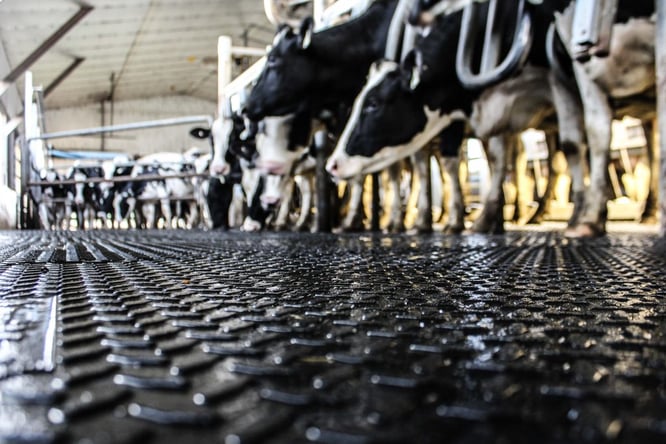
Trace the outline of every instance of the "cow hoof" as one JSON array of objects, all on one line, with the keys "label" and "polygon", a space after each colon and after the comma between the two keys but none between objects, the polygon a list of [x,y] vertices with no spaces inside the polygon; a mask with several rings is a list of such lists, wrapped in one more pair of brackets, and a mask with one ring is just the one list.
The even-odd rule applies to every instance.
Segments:
[{"label": "cow hoof", "polygon": [[339,232],[344,233],[356,233],[365,231],[365,227],[362,225],[350,225],[348,226],[344,226],[340,227]]},{"label": "cow hoof", "polygon": [[599,237],[605,235],[605,231],[592,224],[588,223],[581,223],[574,226],[567,228],[564,233],[565,237],[574,239]]},{"label": "cow hoof", "polygon": [[400,224],[389,224],[384,231],[385,233],[396,234],[402,233],[406,231],[404,225]]},{"label": "cow hoof", "polygon": [[502,234],[505,232],[503,224],[489,224],[481,223],[479,224],[474,224],[471,229],[471,233],[482,234]]},{"label": "cow hoof", "polygon": [[415,232],[413,233],[420,234],[428,234],[433,232],[432,226],[430,225],[422,225],[424,226],[419,225],[415,225],[410,231],[410,233]]},{"label": "cow hoof", "polygon": [[463,226],[453,225],[447,225],[443,228],[442,232],[445,234],[457,235],[462,233],[464,231],[464,227]]}]

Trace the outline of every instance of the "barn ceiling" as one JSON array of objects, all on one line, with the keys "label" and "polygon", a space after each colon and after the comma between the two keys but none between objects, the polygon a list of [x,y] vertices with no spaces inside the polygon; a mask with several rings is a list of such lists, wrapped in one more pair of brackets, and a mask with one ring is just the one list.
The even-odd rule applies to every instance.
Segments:
[{"label": "barn ceiling", "polygon": [[[47,52],[30,67],[33,74],[33,83],[47,88],[78,58],[84,58],[83,62],[45,98],[48,109],[88,104],[110,99],[113,92],[113,100],[126,100],[168,95],[187,95],[217,101],[217,72],[216,49],[218,35],[232,36],[234,46],[249,46],[263,49],[272,39],[275,27],[267,21],[262,0],[85,0],[93,9]],[[79,10],[79,3],[73,0],[0,0],[0,42],[3,46],[11,69],[18,65]],[[255,59],[241,58],[238,62],[237,72]],[[24,80],[22,76],[15,82],[22,94]]]}]

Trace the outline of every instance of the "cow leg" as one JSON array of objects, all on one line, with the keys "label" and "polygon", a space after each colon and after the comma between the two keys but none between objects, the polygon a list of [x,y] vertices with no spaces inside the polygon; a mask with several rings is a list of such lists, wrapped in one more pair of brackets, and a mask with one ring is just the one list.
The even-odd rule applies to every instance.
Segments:
[{"label": "cow leg", "polygon": [[281,196],[278,210],[274,225],[274,229],[277,231],[284,231],[288,229],[290,208],[294,193],[294,186],[295,182],[293,177],[287,177],[289,178],[279,180],[285,180],[283,187],[280,191]]},{"label": "cow leg", "polygon": [[440,133],[440,144],[441,164],[450,185],[450,195],[447,209],[448,217],[443,232],[449,234],[460,234],[464,229],[464,219],[465,213],[463,192],[460,180],[460,160],[461,146],[464,139],[466,123],[460,121],[456,121]]},{"label": "cow leg", "polygon": [[388,185],[389,185],[391,200],[389,210],[389,220],[385,231],[392,233],[399,233],[405,230],[404,222],[405,214],[402,203],[400,181],[402,170],[402,162],[396,162],[387,168]]},{"label": "cow leg", "polygon": [[342,224],[342,230],[345,232],[353,232],[364,230],[362,200],[363,194],[363,182],[365,178],[364,176],[350,179],[347,184],[349,192],[348,206],[348,210]]},{"label": "cow leg", "polygon": [[160,199],[160,206],[164,220],[165,220],[164,225],[166,229],[172,229],[172,221],[173,215],[171,209],[171,204],[170,199],[166,198],[162,198],[164,199]]},{"label": "cow leg", "polygon": [[585,127],[590,153],[590,182],[585,197],[584,207],[581,214],[579,223],[566,230],[565,234],[569,237],[591,237],[605,234],[605,224],[607,216],[609,148],[610,150],[612,112],[606,95],[601,89],[587,74],[579,63],[574,62],[574,69],[580,90],[581,97],[585,97],[584,116]]},{"label": "cow leg", "polygon": [[521,192],[526,181],[527,159],[520,135],[515,135],[510,154],[511,163],[513,166],[513,174],[512,176],[515,189],[515,193],[514,210],[511,222],[518,223],[522,216],[522,202],[524,198]]},{"label": "cow leg", "polygon": [[40,223],[42,229],[48,230],[52,229],[51,222],[49,215],[49,205],[43,201],[38,204],[39,219]]},{"label": "cow leg", "polygon": [[148,229],[152,229],[157,227],[156,212],[157,204],[152,202],[144,202],[141,208],[141,212],[143,216],[144,220],[145,228]]},{"label": "cow leg", "polygon": [[[549,74],[549,83],[558,122],[560,147],[566,158],[571,178],[572,197],[574,205],[574,211],[568,223],[569,228],[577,226],[584,208],[586,163],[584,161],[587,149],[586,142],[586,130],[584,120],[584,110],[579,97],[585,97],[581,89],[580,94],[571,87],[564,84],[552,70]],[[549,145],[549,153],[551,149]]]},{"label": "cow leg", "polygon": [[432,232],[433,217],[432,216],[432,192],[431,181],[430,158],[430,151],[427,147],[420,150],[412,156],[412,162],[415,170],[419,178],[419,185],[417,205],[417,217],[415,222],[414,229],[419,233],[427,233]]},{"label": "cow leg", "polygon": [[644,224],[657,224],[658,199],[659,191],[659,155],[657,145],[654,141],[653,122],[648,122],[643,122],[643,127],[645,135],[648,161],[650,170],[650,174],[649,191],[641,217],[640,222]]},{"label": "cow leg", "polygon": [[310,218],[314,195],[313,190],[314,190],[313,183],[314,177],[308,173],[301,176],[299,186],[301,197],[301,209],[299,217],[295,225],[295,230],[300,231],[306,231],[308,228],[307,224]]},{"label": "cow leg", "polygon": [[442,231],[447,234],[460,234],[464,229],[464,216],[465,214],[463,193],[460,181],[460,157],[457,155],[453,157],[442,157],[442,167],[448,177],[451,189],[447,209],[448,215],[446,224]]},{"label": "cow leg", "polygon": [[508,145],[508,140],[514,136],[503,135],[491,137],[485,145],[491,173],[491,183],[489,191],[484,200],[483,208],[480,214],[474,222],[472,227],[472,231],[478,233],[489,233],[498,234],[504,232],[503,219],[504,195],[502,187],[506,173],[506,148]]},{"label": "cow leg", "polygon": [[543,195],[538,197],[537,202],[537,207],[535,211],[527,222],[527,224],[538,224],[542,222],[545,214],[549,211],[550,203],[553,197],[556,178],[556,173],[552,164],[557,144],[557,135],[549,131],[546,135],[546,143],[548,150],[548,176],[546,186]]}]

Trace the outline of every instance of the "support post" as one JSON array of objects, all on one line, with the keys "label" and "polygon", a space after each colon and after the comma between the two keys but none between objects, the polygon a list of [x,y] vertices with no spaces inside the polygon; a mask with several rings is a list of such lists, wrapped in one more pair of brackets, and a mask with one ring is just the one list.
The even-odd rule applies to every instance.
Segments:
[{"label": "support post", "polygon": [[371,208],[371,231],[375,232],[379,232],[380,230],[381,204],[380,199],[380,178],[379,173],[371,173],[371,187],[372,191]]},{"label": "support post", "polygon": [[656,39],[655,45],[656,57],[657,105],[658,130],[659,136],[660,168],[660,176],[659,197],[661,213],[660,232],[662,236],[666,236],[666,2],[659,0],[655,0],[657,16]]},{"label": "support post", "polygon": [[227,111],[227,104],[229,97],[226,96],[225,89],[232,79],[232,39],[228,36],[220,36],[218,39],[218,101],[218,116],[223,116]]},{"label": "support post", "polygon": [[332,228],[331,197],[331,184],[329,176],[325,168],[325,165],[329,154],[328,139],[325,129],[315,133],[314,139],[316,158],[315,188],[316,196],[316,232],[331,232]]}]

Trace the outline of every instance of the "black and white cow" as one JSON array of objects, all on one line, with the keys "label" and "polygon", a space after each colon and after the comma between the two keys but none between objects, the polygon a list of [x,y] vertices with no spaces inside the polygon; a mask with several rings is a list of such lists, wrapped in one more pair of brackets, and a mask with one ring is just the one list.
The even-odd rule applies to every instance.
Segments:
[{"label": "black and white cow", "polygon": [[41,186],[41,198],[38,204],[38,211],[41,228],[49,230],[59,230],[68,228],[67,219],[71,213],[71,206],[72,186],[56,183],[63,180],[63,176],[54,169],[50,168],[39,173],[42,181],[51,183]]},{"label": "black and white cow", "polygon": [[212,150],[211,160],[209,170],[211,176],[208,182],[207,202],[214,229],[230,229],[231,210],[233,214],[232,204],[235,197],[235,186],[241,184],[247,203],[247,214],[241,227],[249,231],[257,231],[264,226],[268,213],[261,208],[261,204],[258,199],[262,184],[254,164],[256,153],[253,135],[249,134],[243,118],[235,113],[230,116],[223,116],[215,119],[210,129],[196,127],[189,132],[192,136],[201,139],[209,139]]},{"label": "black and white cow", "polygon": [[[185,223],[187,227],[194,227],[198,221],[199,213],[193,185],[191,179],[172,176],[194,172],[194,165],[182,154],[165,152],[148,155],[138,159],[132,169],[131,175],[134,180],[128,183],[114,198],[114,206],[118,225],[128,222],[128,217],[137,210],[137,217],[144,216],[146,228],[156,228],[158,219],[157,204],[164,220],[164,228],[177,228],[179,218],[186,218]],[[129,205],[126,213],[122,210],[122,205]],[[151,176],[143,181],[140,176]]]},{"label": "black and white cow", "polygon": [[[485,232],[501,232],[503,228],[502,208],[503,204],[502,185],[506,171],[505,157],[518,132],[537,125],[554,106],[557,111],[562,144],[574,148],[568,151],[579,155],[584,139],[577,95],[558,79],[548,67],[545,51],[545,40],[548,23],[552,20],[553,12],[540,7],[530,10],[534,24],[533,46],[527,57],[527,64],[515,75],[491,87],[472,90],[465,88],[458,79],[455,67],[456,52],[460,35],[462,11],[440,16],[436,23],[401,66],[394,62],[380,61],[372,67],[366,84],[356,100],[350,119],[327,166],[328,172],[338,177],[349,177],[382,169],[400,159],[418,151],[429,141],[457,120],[467,120],[476,136],[486,141],[490,164],[493,169],[493,182],[482,213],[475,222],[474,231]],[[462,220],[449,222],[461,226]],[[582,175],[575,183],[583,184]]]},{"label": "black and white cow", "polygon": [[[334,134],[339,134],[354,98],[361,88],[371,63],[384,55],[391,22],[398,2],[391,0],[374,1],[363,14],[344,23],[316,32],[312,31],[312,19],[305,20],[297,33],[287,26],[280,29],[269,52],[266,65],[251,92],[245,107],[245,113],[252,119],[257,121],[269,116],[282,116],[308,112],[313,120],[325,114],[334,118],[337,124],[328,128]],[[350,204],[355,210],[348,213],[342,225],[345,230],[362,228],[362,218],[357,217],[361,214],[362,176],[351,182],[351,194],[356,201]],[[275,172],[286,171],[291,168],[290,162],[301,157],[285,152],[282,160],[276,155],[266,166]],[[395,201],[391,213],[400,215],[399,202]],[[401,222],[392,221],[389,225],[402,226]]]},{"label": "black and white cow", "polygon": [[[114,204],[115,198],[127,185],[128,181],[114,181],[120,177],[130,177],[134,165],[129,156],[118,156],[112,160],[103,162],[102,167],[104,174],[105,182],[100,183],[101,196],[100,199],[100,212],[104,213],[105,219],[109,220],[113,228],[120,228],[118,223],[128,211],[128,207],[125,201],[117,208]],[[116,215],[116,211],[120,211],[120,214]]]},{"label": "black and white cow", "polygon": [[[655,64],[655,2],[651,0],[620,0],[612,30],[608,56],[600,57],[593,55],[586,59],[575,59],[573,63],[575,78],[583,98],[585,126],[590,152],[590,183],[579,225],[566,233],[571,236],[581,237],[605,234],[608,194],[608,170],[611,134],[611,122],[614,117],[619,118],[628,113],[645,121],[654,118]],[[573,2],[556,20],[557,30],[571,55],[575,56],[571,41],[574,7]],[[648,108],[640,105],[646,103],[646,97],[649,104]]]},{"label": "black and white cow", "polygon": [[300,216],[295,224],[295,230],[300,231],[304,230],[314,202],[313,197],[314,180],[316,161],[311,151],[312,135],[312,121],[307,113],[300,114],[295,115],[275,116],[264,118],[259,125],[256,135],[256,147],[258,168],[263,177],[263,187],[260,198],[262,207],[268,210],[278,208],[273,224],[278,231],[288,228],[288,219],[290,212],[290,201],[297,185],[301,199],[300,206]]},{"label": "black and white cow", "polygon": [[95,227],[95,222],[100,214],[102,192],[99,181],[92,181],[89,179],[102,179],[104,176],[104,172],[101,166],[90,166],[74,165],[69,170],[66,176],[67,180],[75,180],[76,182],[69,190],[68,197],[71,202],[71,210],[76,213],[78,229],[89,229]]},{"label": "black and white cow", "polygon": [[367,70],[371,63],[384,55],[389,26],[398,2],[394,0],[378,0],[373,2],[364,14],[348,22],[313,33],[313,19],[306,19],[297,33],[285,25],[278,31],[267,57],[266,64],[248,98],[244,110],[250,119],[258,121],[267,116],[281,116],[302,111],[306,100],[314,118],[324,109],[337,110],[341,103],[351,105],[354,98],[363,85]]}]

